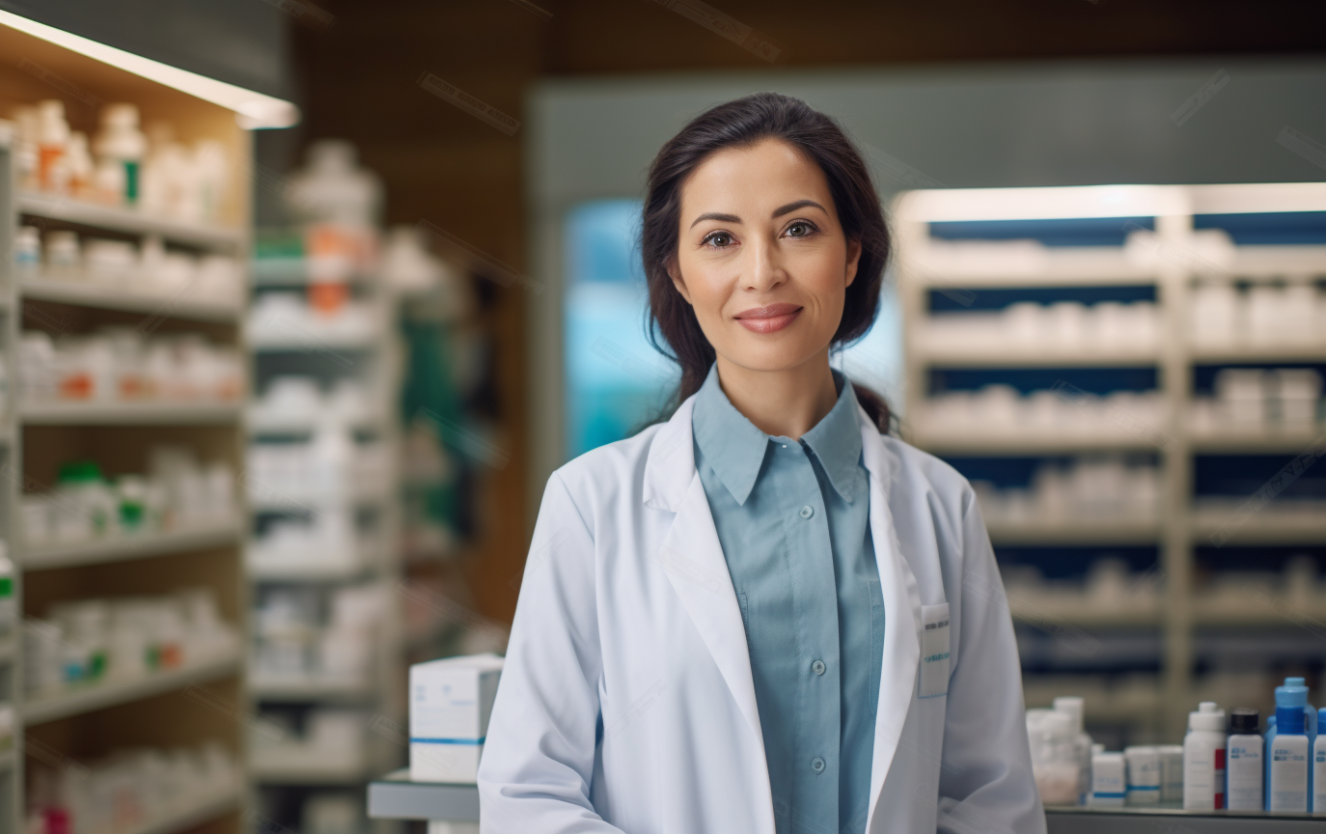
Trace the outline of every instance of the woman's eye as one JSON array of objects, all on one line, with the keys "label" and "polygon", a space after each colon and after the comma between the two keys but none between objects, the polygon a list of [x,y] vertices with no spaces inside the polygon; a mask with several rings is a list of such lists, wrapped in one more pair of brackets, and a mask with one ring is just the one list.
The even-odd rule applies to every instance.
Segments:
[{"label": "woman's eye", "polygon": [[[813,225],[804,221],[797,221],[790,225],[787,231],[793,237],[806,237],[816,229]],[[801,232],[796,232],[797,229],[801,229]]]},{"label": "woman's eye", "polygon": [[723,248],[731,242],[731,237],[729,233],[723,232],[714,232],[707,236],[702,242],[716,248]]}]

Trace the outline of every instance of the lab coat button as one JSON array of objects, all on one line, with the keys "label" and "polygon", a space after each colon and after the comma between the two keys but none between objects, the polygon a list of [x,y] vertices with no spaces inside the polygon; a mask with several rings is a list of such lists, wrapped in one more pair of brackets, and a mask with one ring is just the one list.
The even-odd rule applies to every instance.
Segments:
[{"label": "lab coat button", "polygon": [[816,773],[820,773],[824,771],[825,767],[825,761],[819,757],[815,757],[811,763],[812,770]]},{"label": "lab coat button", "polygon": [[810,505],[806,505],[801,508],[800,512],[800,516],[804,519],[808,519],[812,517],[814,510]]},{"label": "lab coat button", "polygon": [[826,667],[823,661],[819,660],[813,661],[812,668],[813,672],[817,675],[822,675],[826,672]]}]

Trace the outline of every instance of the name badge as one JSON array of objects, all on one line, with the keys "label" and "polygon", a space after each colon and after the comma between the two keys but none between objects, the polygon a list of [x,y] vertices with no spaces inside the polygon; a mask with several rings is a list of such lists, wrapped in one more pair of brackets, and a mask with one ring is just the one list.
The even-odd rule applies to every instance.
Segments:
[{"label": "name badge", "polygon": [[921,655],[918,698],[927,698],[945,695],[948,687],[950,664],[950,638],[949,607],[947,603],[922,606],[922,618]]}]

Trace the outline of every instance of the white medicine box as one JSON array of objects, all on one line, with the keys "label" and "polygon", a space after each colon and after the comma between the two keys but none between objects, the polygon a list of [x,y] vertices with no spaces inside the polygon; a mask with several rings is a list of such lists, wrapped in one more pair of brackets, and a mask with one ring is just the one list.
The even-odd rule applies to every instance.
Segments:
[{"label": "white medicine box", "polygon": [[490,653],[478,655],[441,659],[412,665],[409,674],[410,699],[409,716],[410,753],[410,772],[412,781],[459,783],[474,783],[504,658]]}]

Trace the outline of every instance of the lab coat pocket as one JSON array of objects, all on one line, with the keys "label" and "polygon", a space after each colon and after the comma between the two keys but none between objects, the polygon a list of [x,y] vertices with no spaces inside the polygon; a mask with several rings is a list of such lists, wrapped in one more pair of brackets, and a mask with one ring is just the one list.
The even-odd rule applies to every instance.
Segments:
[{"label": "lab coat pocket", "polygon": [[918,697],[923,698],[937,697],[946,694],[949,679],[950,655],[949,607],[947,603],[922,606],[923,630],[921,640],[921,656]]}]

